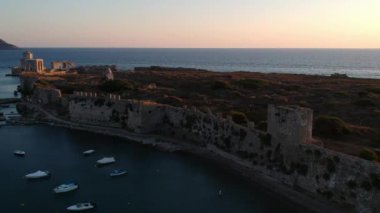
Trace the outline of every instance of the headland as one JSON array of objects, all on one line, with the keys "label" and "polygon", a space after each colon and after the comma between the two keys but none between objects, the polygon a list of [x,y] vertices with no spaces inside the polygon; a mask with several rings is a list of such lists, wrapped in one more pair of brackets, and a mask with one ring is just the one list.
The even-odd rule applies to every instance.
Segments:
[{"label": "headland", "polygon": [[12,44],[10,44],[1,39],[0,40],[0,50],[14,50],[19,49],[18,47]]}]

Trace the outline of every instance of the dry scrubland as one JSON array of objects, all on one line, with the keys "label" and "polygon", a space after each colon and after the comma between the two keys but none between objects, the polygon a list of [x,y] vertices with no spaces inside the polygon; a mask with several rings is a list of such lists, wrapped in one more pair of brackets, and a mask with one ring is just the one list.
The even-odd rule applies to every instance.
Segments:
[{"label": "dry scrubland", "polygon": [[121,72],[115,73],[115,80],[106,82],[98,75],[85,74],[54,77],[45,77],[37,82],[42,86],[54,86],[62,90],[63,94],[69,94],[75,91],[90,91],[117,93],[128,99],[147,99],[162,103],[181,107],[185,106],[189,107],[194,106],[201,110],[207,111],[209,109],[225,117],[229,115],[236,121],[244,124],[248,120],[254,121],[258,128],[266,129],[267,104],[288,105],[298,105],[314,109],[314,137],[324,142],[324,147],[353,155],[357,155],[370,160],[377,160],[378,157],[374,151],[380,147],[380,80],[370,79],[359,79],[347,78],[340,76],[336,77],[284,74],[269,74],[246,72],[233,72],[229,73],[211,72],[200,70],[173,69],[167,70],[161,69],[147,69],[131,72]]}]

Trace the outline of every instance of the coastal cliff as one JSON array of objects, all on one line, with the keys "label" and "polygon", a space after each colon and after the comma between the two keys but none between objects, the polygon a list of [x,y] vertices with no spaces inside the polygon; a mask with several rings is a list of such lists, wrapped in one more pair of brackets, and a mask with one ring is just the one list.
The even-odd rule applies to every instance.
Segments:
[{"label": "coastal cliff", "polygon": [[10,44],[1,39],[0,40],[0,50],[15,50],[20,48],[12,44]]}]

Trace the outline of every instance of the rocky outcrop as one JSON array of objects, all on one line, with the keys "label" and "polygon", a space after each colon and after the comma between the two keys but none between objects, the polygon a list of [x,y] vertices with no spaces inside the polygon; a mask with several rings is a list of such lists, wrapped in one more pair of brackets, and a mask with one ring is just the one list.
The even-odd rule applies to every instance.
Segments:
[{"label": "rocky outcrop", "polygon": [[1,39],[0,40],[0,50],[14,50],[19,49],[18,47],[12,44],[10,44]]}]

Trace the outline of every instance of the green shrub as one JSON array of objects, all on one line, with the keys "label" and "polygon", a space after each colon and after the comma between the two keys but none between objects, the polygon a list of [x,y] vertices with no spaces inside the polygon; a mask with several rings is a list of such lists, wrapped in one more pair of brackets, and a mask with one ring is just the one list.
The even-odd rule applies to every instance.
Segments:
[{"label": "green shrub", "polygon": [[231,89],[231,85],[227,82],[219,80],[217,80],[213,82],[212,85],[212,89],[216,90]]},{"label": "green shrub", "polygon": [[371,146],[376,147],[380,147],[380,133],[377,133],[374,138],[373,138],[371,142]]},{"label": "green shrub", "polygon": [[111,93],[119,93],[126,90],[132,90],[134,89],[134,85],[130,82],[121,80],[113,80],[111,81],[107,81],[100,85],[100,90],[104,92]]},{"label": "green shrub", "polygon": [[378,156],[376,152],[372,150],[367,148],[364,148],[360,151],[359,156],[360,157],[367,160],[372,161],[376,161],[378,160]]},{"label": "green shrub", "polygon": [[234,82],[235,84],[236,85],[245,89],[256,89],[261,88],[267,85],[267,82],[262,80],[256,79],[241,79],[243,80],[238,80]]},{"label": "green shrub", "polygon": [[358,106],[359,107],[373,107],[377,105],[371,100],[369,99],[361,99],[359,100],[354,101],[354,105]]},{"label": "green shrub", "polygon": [[263,121],[259,122],[259,124],[255,127],[258,129],[263,131],[267,131],[267,122],[266,121]]},{"label": "green shrub", "polygon": [[167,96],[159,100],[160,103],[169,105],[177,107],[179,107],[183,106],[184,102],[183,104],[183,99],[180,98],[175,96]]},{"label": "green shrub", "polygon": [[242,112],[235,111],[231,111],[230,114],[232,118],[233,121],[238,124],[245,125],[247,124],[248,120],[247,116]]},{"label": "green shrub", "polygon": [[378,88],[370,88],[366,90],[371,93],[380,94],[380,87],[376,87]]},{"label": "green shrub", "polygon": [[303,89],[303,87],[299,85],[288,85],[284,87],[285,90],[290,91],[299,91]]},{"label": "green shrub", "polygon": [[349,128],[345,122],[339,118],[331,116],[321,116],[317,118],[315,122],[315,126],[314,130],[316,134],[322,137],[334,139],[339,139],[345,135],[350,133],[351,132]]},{"label": "green shrub", "polygon": [[338,98],[345,98],[349,97],[349,94],[346,92],[338,92],[334,93],[334,96]]},{"label": "green shrub", "polygon": [[262,144],[268,147],[271,147],[272,143],[271,145],[271,136],[268,132],[267,134],[260,133],[259,137],[261,141]]}]

